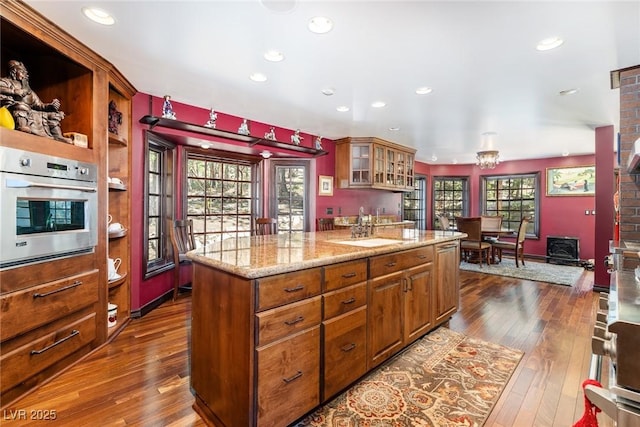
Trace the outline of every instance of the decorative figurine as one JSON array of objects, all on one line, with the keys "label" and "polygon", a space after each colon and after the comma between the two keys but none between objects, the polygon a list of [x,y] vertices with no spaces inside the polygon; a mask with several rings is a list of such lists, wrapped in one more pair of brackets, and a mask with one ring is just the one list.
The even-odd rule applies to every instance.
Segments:
[{"label": "decorative figurine", "polygon": [[211,108],[209,115],[209,119],[205,124],[204,126],[210,128],[216,128],[217,113]]},{"label": "decorative figurine", "polygon": [[320,150],[322,150],[322,136],[317,136],[315,140],[315,149]]},{"label": "decorative figurine", "polygon": [[243,121],[240,126],[237,133],[243,135],[248,135],[250,134],[249,125],[247,121],[247,119],[243,119]]},{"label": "decorative figurine", "polygon": [[117,111],[117,107],[115,101],[111,100],[109,103],[109,114],[108,131],[113,134],[118,135],[119,131],[118,126],[122,124],[122,117],[123,117],[121,112]]},{"label": "decorative figurine", "polygon": [[297,146],[301,144],[301,143],[304,138],[300,135],[300,131],[298,128],[293,135],[291,137],[291,142],[295,145]]},{"label": "decorative figurine", "polygon": [[265,133],[264,138],[270,140],[275,141],[276,139],[274,128],[275,127],[271,127],[269,132],[267,133]]},{"label": "decorative figurine", "polygon": [[15,124],[15,129],[20,131],[67,142],[72,142],[63,136],[60,126],[60,121],[65,117],[64,112],[60,111],[61,102],[57,99],[53,99],[51,103],[44,103],[30,87],[28,71],[22,62],[11,59],[8,63],[9,77],[0,78],[0,107],[6,107],[13,117]]},{"label": "decorative figurine", "polygon": [[172,119],[176,119],[176,116],[174,111],[173,110],[171,102],[170,103],[171,98],[168,94],[164,96],[164,101],[162,109],[162,118]]}]

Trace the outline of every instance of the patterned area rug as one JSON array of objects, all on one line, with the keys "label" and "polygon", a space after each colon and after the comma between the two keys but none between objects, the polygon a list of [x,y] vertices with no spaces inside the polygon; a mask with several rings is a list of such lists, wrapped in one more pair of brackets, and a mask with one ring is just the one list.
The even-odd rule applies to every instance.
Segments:
[{"label": "patterned area rug", "polygon": [[327,404],[294,425],[298,427],[306,426],[359,427],[461,427],[482,426],[524,353],[506,347],[471,338],[442,327],[421,339],[368,375],[362,380]]},{"label": "patterned area rug", "polygon": [[463,262],[460,263],[460,269],[462,270],[513,277],[527,280],[559,284],[569,286],[573,286],[580,277],[584,271],[584,267],[580,267],[537,262],[525,261],[525,265],[518,268],[515,265],[515,259],[511,258],[503,258],[501,263],[488,265],[483,264],[481,269],[479,264]]}]

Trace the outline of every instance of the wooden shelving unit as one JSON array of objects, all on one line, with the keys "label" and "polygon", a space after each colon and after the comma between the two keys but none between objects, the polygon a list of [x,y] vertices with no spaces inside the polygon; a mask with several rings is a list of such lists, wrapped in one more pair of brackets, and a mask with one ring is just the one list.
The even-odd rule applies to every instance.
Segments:
[{"label": "wooden shelving unit", "polygon": [[265,139],[249,135],[245,135],[223,130],[215,129],[195,124],[180,121],[172,119],[168,119],[147,115],[142,117],[138,122],[149,125],[151,129],[158,127],[188,132],[210,137],[218,138],[246,143],[250,146],[258,146],[275,148],[295,152],[306,154],[316,157],[328,154],[326,150],[318,150],[314,148]]}]

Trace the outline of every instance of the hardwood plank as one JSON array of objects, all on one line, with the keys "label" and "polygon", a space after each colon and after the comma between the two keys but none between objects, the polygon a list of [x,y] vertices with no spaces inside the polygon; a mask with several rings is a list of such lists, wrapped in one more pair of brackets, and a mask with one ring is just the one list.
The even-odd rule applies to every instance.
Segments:
[{"label": "hardwood plank", "polygon": [[[450,328],[471,336],[522,350],[526,353],[485,423],[486,427],[569,426],[581,417],[583,409],[582,381],[588,376],[591,330],[595,317],[598,294],[592,292],[593,273],[586,271],[574,287],[570,287],[462,271],[460,275],[461,291],[461,309],[449,322]],[[191,296],[185,293],[176,302],[169,301],[140,319],[133,319],[115,340],[27,396],[10,405],[6,409],[43,409],[56,410],[57,418],[55,425],[84,425],[145,426],[156,425],[185,427],[206,425],[192,408],[194,399],[189,386],[189,345]],[[600,427],[613,427],[612,421],[603,414],[598,414]],[[3,420],[2,426],[30,425],[26,423]]]}]

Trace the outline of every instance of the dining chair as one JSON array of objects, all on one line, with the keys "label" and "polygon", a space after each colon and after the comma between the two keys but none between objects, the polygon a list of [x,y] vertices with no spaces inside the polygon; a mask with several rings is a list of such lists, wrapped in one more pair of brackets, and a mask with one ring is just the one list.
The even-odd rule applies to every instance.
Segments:
[{"label": "dining chair", "polygon": [[[484,260],[489,266],[490,262],[490,253],[492,249],[492,244],[482,240],[481,217],[456,217],[456,220],[458,231],[467,234],[467,237],[462,239],[460,243],[461,255],[466,262],[478,262],[481,268]],[[470,256],[471,253],[476,253],[475,257]]]},{"label": "dining chair", "polygon": [[277,227],[277,220],[274,218],[256,218],[255,223],[254,233],[259,236],[263,235],[278,234]]},{"label": "dining chair", "polygon": [[526,216],[521,221],[518,230],[516,241],[505,241],[499,240],[492,244],[492,251],[494,251],[494,255],[497,254],[499,261],[502,261],[502,251],[505,250],[514,252],[516,267],[519,267],[518,261],[519,259],[523,266],[525,265],[524,260],[524,246],[527,227],[530,221]]},{"label": "dining chair", "polygon": [[449,221],[447,217],[443,215],[438,215],[436,216],[439,224],[440,229],[444,231],[449,231],[450,229],[450,225]]},{"label": "dining chair", "polygon": [[168,219],[167,224],[173,252],[174,270],[174,283],[173,300],[176,300],[180,289],[190,290],[190,281],[182,286],[180,282],[180,270],[182,265],[192,265],[191,260],[184,254],[196,248],[193,230],[193,222],[191,219],[185,220],[174,220]]},{"label": "dining chair", "polygon": [[334,230],[335,228],[334,223],[334,219],[332,218],[317,218],[316,223],[317,221],[317,231],[327,231]]}]

